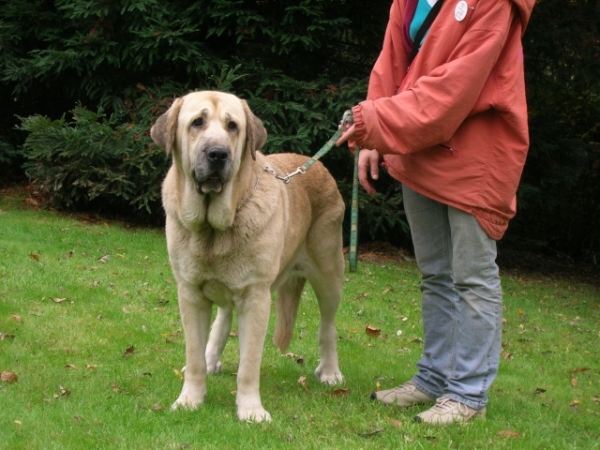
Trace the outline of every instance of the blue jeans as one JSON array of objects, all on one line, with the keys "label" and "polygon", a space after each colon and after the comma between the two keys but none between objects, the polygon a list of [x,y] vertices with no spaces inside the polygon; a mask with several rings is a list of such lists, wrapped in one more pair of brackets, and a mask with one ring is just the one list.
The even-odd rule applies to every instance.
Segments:
[{"label": "blue jeans", "polygon": [[424,348],[422,357],[417,364],[418,372],[412,381],[421,391],[434,398],[448,397],[479,410],[487,404],[487,393],[498,372],[502,334],[502,296],[499,270],[496,264],[496,242],[488,237],[472,215],[430,199],[403,185],[404,205],[411,231],[417,264],[422,276],[422,315],[424,331]]}]

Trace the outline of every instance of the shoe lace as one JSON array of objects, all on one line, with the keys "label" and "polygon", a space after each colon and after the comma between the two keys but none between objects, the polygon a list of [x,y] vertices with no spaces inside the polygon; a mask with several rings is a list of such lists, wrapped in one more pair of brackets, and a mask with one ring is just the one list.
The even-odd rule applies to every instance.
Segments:
[{"label": "shoe lace", "polygon": [[434,409],[436,413],[441,414],[447,414],[453,410],[457,410],[461,413],[465,413],[464,409],[467,406],[450,398],[445,397],[438,399],[438,400],[432,409]]},{"label": "shoe lace", "polygon": [[410,393],[414,392],[415,388],[415,386],[411,384],[407,383],[404,384],[396,387],[392,389],[393,392],[398,393]]}]

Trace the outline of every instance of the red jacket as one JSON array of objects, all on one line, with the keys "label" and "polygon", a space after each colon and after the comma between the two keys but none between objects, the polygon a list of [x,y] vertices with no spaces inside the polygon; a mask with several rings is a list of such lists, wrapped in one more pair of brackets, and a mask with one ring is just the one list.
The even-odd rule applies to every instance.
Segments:
[{"label": "red jacket", "polygon": [[394,0],[381,53],[371,73],[367,99],[353,108],[356,142],[361,148],[376,149],[384,158],[393,177],[426,196],[474,215],[488,235],[500,240],[516,210],[516,193],[529,145],[521,39],[536,0],[445,0],[437,18],[432,25],[420,50],[407,73],[408,57],[405,48],[402,29],[406,0]]}]

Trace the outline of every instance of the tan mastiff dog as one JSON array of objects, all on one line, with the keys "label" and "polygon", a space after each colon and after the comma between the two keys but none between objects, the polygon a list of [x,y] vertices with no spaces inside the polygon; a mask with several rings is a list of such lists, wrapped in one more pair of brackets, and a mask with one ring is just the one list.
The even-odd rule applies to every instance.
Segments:
[{"label": "tan mastiff dog", "polygon": [[[233,309],[237,314],[240,359],[237,375],[237,415],[239,419],[258,422],[272,420],[262,405],[259,390],[261,360],[270,313],[271,293],[277,291],[275,343],[283,353],[290,342],[301,293],[307,279],[317,296],[321,316],[319,334],[320,363],[314,372],[321,382],[333,384],[343,381],[338,365],[336,345],[335,313],[341,299],[344,265],[342,246],[342,227],[344,204],[334,180],[322,164],[318,163],[286,184],[271,173],[286,174],[300,167],[308,158],[294,154],[263,155],[258,151],[266,141],[266,130],[244,101],[233,95],[214,91],[201,91],[177,98],[167,112],[161,116],[151,130],[153,140],[172,157],[172,165],[163,184],[163,204],[166,211],[166,236],[170,262],[177,284],[178,298],[186,345],[186,363],[183,389],[172,407],[193,409],[202,404],[206,393],[206,374],[220,371],[220,358],[230,331]],[[209,336],[212,305],[218,305],[217,315]]]}]

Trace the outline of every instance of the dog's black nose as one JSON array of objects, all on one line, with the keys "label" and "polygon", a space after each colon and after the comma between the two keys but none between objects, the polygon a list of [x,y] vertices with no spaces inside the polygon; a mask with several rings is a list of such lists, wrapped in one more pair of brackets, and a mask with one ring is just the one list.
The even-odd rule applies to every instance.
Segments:
[{"label": "dog's black nose", "polygon": [[208,150],[207,154],[208,158],[211,163],[224,163],[228,159],[229,155],[229,150],[224,147],[213,147]]}]

